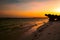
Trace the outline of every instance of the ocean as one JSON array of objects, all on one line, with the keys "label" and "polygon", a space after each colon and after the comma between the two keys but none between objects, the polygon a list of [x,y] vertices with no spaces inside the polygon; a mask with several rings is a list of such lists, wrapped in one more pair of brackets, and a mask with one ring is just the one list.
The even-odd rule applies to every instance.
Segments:
[{"label": "ocean", "polygon": [[38,29],[36,28],[38,28],[45,23],[47,23],[48,20],[46,19],[39,19],[35,18],[37,19],[31,18],[5,18],[7,19],[3,18],[5,19],[0,19],[0,40],[14,40],[20,37],[20,39],[22,35],[25,35],[25,37],[27,33],[27,36],[31,34],[35,31]]}]

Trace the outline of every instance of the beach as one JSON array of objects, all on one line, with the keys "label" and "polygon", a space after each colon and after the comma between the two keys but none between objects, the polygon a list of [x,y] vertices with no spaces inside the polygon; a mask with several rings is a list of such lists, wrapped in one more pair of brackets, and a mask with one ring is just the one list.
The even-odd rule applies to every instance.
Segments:
[{"label": "beach", "polygon": [[35,32],[33,37],[32,40],[60,40],[60,21],[55,21],[57,22],[49,22],[41,27],[42,28],[37,29],[37,31]]},{"label": "beach", "polygon": [[[0,23],[0,40],[60,40],[60,21],[49,21],[47,19],[41,20],[40,19],[39,20],[35,20],[35,19],[32,21],[32,19],[29,19],[30,21],[27,22],[26,19],[24,21],[20,22],[21,21],[21,19],[20,20],[19,19],[14,21],[14,20],[11,21],[11,20],[7,21],[5,20],[3,23],[2,22]],[[24,25],[21,25],[21,24],[24,24]],[[24,23],[21,23],[24,22]],[[8,23],[8,22],[10,22]],[[35,20],[35,21],[34,20]],[[26,21],[26,22],[25,22]],[[12,23],[11,22],[12,22]],[[3,24],[4,23],[4,24]],[[9,23],[10,23],[10,24]]]}]

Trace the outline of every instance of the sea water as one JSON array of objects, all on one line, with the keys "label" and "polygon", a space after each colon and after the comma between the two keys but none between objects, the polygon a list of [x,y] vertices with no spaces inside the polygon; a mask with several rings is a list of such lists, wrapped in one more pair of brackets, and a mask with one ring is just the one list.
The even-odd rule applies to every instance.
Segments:
[{"label": "sea water", "polygon": [[31,33],[37,30],[37,28],[41,27],[39,26],[47,22],[47,19],[40,19],[28,18],[23,18],[25,19],[21,18],[9,18],[7,19],[3,18],[5,19],[0,19],[0,38],[2,38],[2,40],[5,39],[11,39],[9,38],[13,39],[17,37],[18,36],[20,36],[24,34],[25,32],[25,35],[28,34],[30,35]]}]

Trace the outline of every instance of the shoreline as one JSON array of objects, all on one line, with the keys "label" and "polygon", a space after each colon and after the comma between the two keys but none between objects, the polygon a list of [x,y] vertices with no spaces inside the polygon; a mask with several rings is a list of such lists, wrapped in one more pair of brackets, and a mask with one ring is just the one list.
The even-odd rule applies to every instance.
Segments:
[{"label": "shoreline", "polygon": [[[60,39],[59,37],[60,37],[60,29],[59,28],[60,28],[60,21],[55,21],[55,22],[49,22],[41,27],[37,29],[37,31],[33,34],[33,37],[32,40],[57,40]],[[59,36],[59,37],[58,37]]]}]

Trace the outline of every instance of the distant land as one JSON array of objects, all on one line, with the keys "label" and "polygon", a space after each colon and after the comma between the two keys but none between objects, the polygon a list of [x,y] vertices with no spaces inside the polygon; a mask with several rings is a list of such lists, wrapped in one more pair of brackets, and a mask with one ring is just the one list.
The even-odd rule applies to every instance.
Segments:
[{"label": "distant land", "polygon": [[[35,19],[39,18],[37,19],[42,18],[49,18],[47,17],[30,17],[34,19],[37,18]],[[0,19],[3,18],[16,18],[14,17],[0,17]],[[22,16],[21,18],[23,18]],[[28,18],[28,17],[27,16],[27,18]],[[25,19],[25,18],[24,17],[24,19]]]}]

